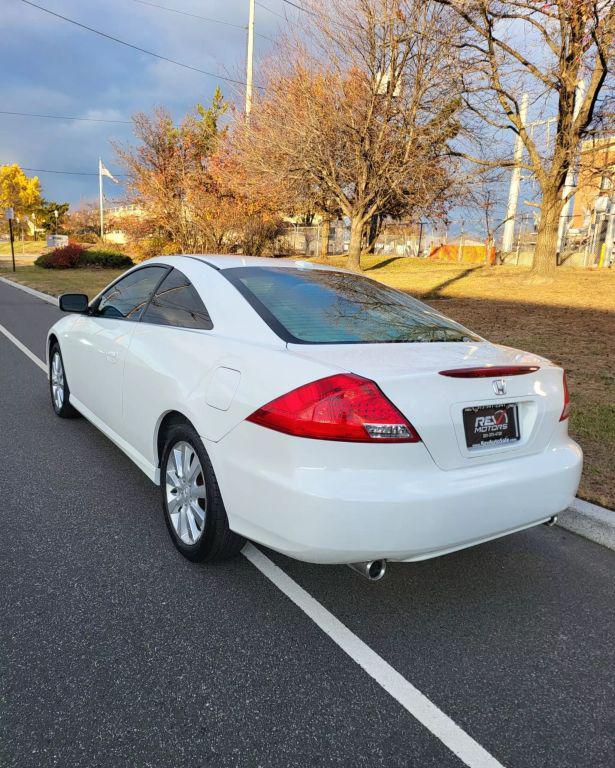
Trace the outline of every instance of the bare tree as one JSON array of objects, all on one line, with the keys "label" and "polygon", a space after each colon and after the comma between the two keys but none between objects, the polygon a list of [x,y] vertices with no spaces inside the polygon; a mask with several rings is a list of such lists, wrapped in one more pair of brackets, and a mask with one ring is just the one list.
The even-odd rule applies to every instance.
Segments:
[{"label": "bare tree", "polygon": [[277,190],[288,207],[300,207],[306,199],[318,201],[314,209],[330,214],[336,209],[351,220],[349,266],[359,269],[363,232],[373,216],[395,210],[425,213],[446,193],[450,183],[449,141],[457,132],[460,103],[458,60],[449,43],[454,36],[454,15],[431,0],[335,0],[325,3],[306,0],[309,16],[298,40],[287,40],[268,67],[264,93],[255,99],[249,122],[239,118],[226,149],[242,170],[243,187],[255,196]]},{"label": "bare tree", "polygon": [[[438,0],[442,5],[454,11],[466,26],[460,45],[466,73],[465,89],[469,110],[497,130],[509,130],[521,137],[525,150],[522,167],[535,176],[542,197],[533,272],[548,276],[555,269],[559,224],[566,197],[566,181],[569,170],[573,167],[583,139],[589,136],[606,114],[605,108],[612,85],[610,67],[613,61],[615,29],[615,0],[509,0]],[[557,117],[552,146],[542,146],[523,120],[521,102],[524,91],[530,95],[533,109],[539,113],[554,112]],[[480,154],[471,158],[483,167],[502,162]]]}]

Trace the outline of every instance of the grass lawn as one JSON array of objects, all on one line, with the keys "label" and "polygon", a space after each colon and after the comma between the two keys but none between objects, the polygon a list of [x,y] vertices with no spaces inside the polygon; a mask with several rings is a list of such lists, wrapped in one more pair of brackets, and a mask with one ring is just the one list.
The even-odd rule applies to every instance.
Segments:
[{"label": "grass lawn", "polygon": [[[22,252],[28,254],[40,254],[45,249],[46,245],[45,241],[40,240],[36,242],[32,241],[26,241],[22,244],[21,240],[15,238],[14,245],[15,255],[17,256],[22,254]],[[10,258],[11,253],[10,244],[7,240],[0,242],[0,256],[8,257]]]},{"label": "grass lawn", "polygon": [[91,299],[120,274],[126,270],[106,269],[70,269],[60,270],[44,269],[34,266],[18,267],[15,273],[6,268],[0,267],[0,276],[7,278],[55,296],[68,292],[75,292],[86,293]]},{"label": "grass lawn", "polygon": [[[528,271],[514,267],[487,267],[436,263],[406,258],[392,259],[373,256],[364,258],[365,274],[425,300],[439,310],[493,341],[538,353],[564,366],[568,372],[573,407],[570,425],[571,432],[585,450],[585,466],[579,496],[615,510],[615,270],[560,269],[552,283],[542,285],[527,283]],[[34,267],[21,267],[16,274],[16,280],[56,296],[65,291],[82,291],[92,297],[119,273],[113,270],[45,270]],[[329,259],[327,263],[344,266],[343,257]],[[0,269],[0,275],[14,279],[11,273]]]}]

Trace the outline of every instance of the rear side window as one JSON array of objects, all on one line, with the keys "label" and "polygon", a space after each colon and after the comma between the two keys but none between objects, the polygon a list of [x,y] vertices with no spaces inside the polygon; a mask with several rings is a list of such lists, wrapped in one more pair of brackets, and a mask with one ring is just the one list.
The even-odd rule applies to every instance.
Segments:
[{"label": "rear side window", "polygon": [[112,285],[102,296],[96,308],[96,315],[103,317],[138,321],[156,286],[164,274],[166,267],[151,266],[142,268],[132,272]]},{"label": "rear side window", "polygon": [[361,276],[347,273],[312,269],[248,267],[227,269],[222,272],[240,291],[276,333],[288,342],[328,344],[363,343],[443,342],[480,341],[479,337],[408,295]]},{"label": "rear side window", "polygon": [[156,291],[142,318],[143,322],[161,325],[198,329],[211,330],[213,326],[209,315],[197,291],[187,278],[178,269],[173,269],[165,278]]}]

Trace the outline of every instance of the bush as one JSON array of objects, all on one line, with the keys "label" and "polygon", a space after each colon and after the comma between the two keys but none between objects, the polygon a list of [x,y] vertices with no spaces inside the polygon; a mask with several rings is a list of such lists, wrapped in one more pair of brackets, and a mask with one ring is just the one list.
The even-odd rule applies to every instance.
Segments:
[{"label": "bush", "polygon": [[97,250],[86,250],[81,245],[70,243],[69,245],[39,256],[34,262],[36,266],[48,269],[60,269],[93,267],[104,268],[127,268],[133,266],[133,260],[124,254],[113,251]]},{"label": "bush", "polygon": [[84,247],[74,243],[70,243],[67,246],[55,249],[48,253],[44,253],[35,260],[35,265],[41,267],[49,269],[65,269],[78,267],[84,252]]},{"label": "bush", "polygon": [[83,267],[120,268],[127,268],[133,266],[133,260],[125,254],[118,252],[93,249],[84,251],[80,259],[78,266]]}]

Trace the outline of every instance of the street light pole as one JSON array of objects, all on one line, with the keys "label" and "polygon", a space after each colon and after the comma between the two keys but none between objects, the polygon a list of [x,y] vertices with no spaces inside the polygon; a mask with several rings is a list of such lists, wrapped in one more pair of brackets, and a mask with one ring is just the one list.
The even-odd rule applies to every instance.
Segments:
[{"label": "street light pole", "polygon": [[252,105],[253,89],[253,68],[254,46],[254,28],[255,6],[255,0],[249,0],[249,16],[248,25],[247,48],[246,75],[246,85],[245,108],[246,117],[250,115]]}]

